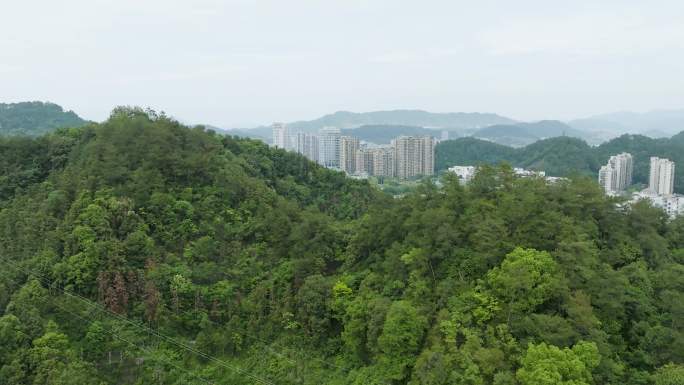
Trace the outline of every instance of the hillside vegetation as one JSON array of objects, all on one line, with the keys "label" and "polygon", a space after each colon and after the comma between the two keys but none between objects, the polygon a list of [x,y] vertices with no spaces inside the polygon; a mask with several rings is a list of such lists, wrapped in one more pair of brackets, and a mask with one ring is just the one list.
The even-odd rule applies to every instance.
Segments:
[{"label": "hillside vegetation", "polygon": [[36,102],[9,103],[8,104],[0,103],[0,135],[23,135],[34,136],[43,134],[62,127],[80,127],[87,123],[72,111],[65,111],[58,105],[52,103]]},{"label": "hillside vegetation", "polygon": [[541,139],[562,136],[568,136],[578,138],[587,138],[592,137],[590,133],[577,130],[559,121],[551,120],[543,120],[538,122],[528,123],[520,122],[515,124],[497,125],[482,128],[472,133],[472,136],[497,143],[514,147],[521,147],[535,142]]},{"label": "hillside vegetation", "polygon": [[554,384],[682,384],[684,373],[684,218],[669,222],[662,212],[641,203],[622,211],[589,179],[579,177],[548,186],[542,179],[515,179],[509,167],[485,167],[466,189],[447,174],[440,189],[427,182],[400,200],[384,196],[366,183],[323,168],[295,154],[272,149],[257,141],[219,136],[200,127],[188,128],[162,115],[120,107],[105,123],[61,130],[38,138],[0,138],[0,176],[3,187],[0,198],[0,384],[399,384],[426,385],[469,384],[523,385]]}]

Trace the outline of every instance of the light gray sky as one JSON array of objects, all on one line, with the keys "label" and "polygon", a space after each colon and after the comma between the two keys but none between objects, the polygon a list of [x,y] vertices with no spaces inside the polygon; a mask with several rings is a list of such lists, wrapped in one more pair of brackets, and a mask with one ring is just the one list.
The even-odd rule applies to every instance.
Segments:
[{"label": "light gray sky", "polygon": [[417,108],[438,112],[493,112],[519,119],[574,118],[604,112],[684,107],[684,1],[555,1],[503,0],[497,1],[305,0],[3,0],[0,9],[0,102],[49,99],[92,120],[104,120],[116,104],[150,106],[187,122],[208,123],[227,127],[314,118],[337,110],[364,111],[401,108]]}]

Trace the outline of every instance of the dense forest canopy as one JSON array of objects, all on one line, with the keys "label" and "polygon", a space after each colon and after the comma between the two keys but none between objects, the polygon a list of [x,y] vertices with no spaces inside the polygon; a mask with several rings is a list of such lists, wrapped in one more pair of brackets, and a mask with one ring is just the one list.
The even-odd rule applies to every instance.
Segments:
[{"label": "dense forest canopy", "polygon": [[[521,148],[513,148],[473,138],[463,138],[441,142],[436,146],[436,170],[443,170],[455,165],[467,165],[494,164],[498,162],[507,162],[516,166],[543,171],[552,176],[568,176],[576,173],[596,177],[601,166],[605,164],[610,156],[623,152],[630,152],[634,157],[634,183],[648,184],[650,157],[655,156],[667,158],[678,164],[684,164],[684,132],[669,138],[655,139],[640,135],[626,134],[595,147],[590,146],[581,139],[566,137],[558,137],[541,140]],[[684,167],[677,167],[675,171],[675,192],[684,193]]]},{"label": "dense forest canopy", "polygon": [[0,138],[0,261],[0,384],[516,384],[670,384],[684,384],[684,218],[668,221],[664,213],[641,202],[626,210],[602,194],[594,180],[579,176],[553,185],[538,179],[515,179],[509,166],[485,167],[466,188],[447,173],[440,188],[427,182],[400,200],[378,193],[367,183],[321,167],[298,155],[270,148],[258,141],[220,136],[201,127],[190,128],[150,111],[119,107],[105,123],[56,131],[40,138]]},{"label": "dense forest canopy", "polygon": [[80,127],[87,123],[72,111],[64,111],[62,107],[54,103],[36,102],[21,102],[19,103],[0,103],[0,135],[25,135],[32,136],[44,134],[57,128],[68,127]]}]

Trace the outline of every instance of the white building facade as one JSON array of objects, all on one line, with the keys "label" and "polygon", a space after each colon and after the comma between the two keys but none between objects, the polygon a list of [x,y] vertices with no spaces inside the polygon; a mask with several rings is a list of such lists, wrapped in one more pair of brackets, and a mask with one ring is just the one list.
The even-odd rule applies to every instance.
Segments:
[{"label": "white building facade", "polygon": [[341,131],[339,128],[329,127],[325,127],[319,131],[319,163],[328,168],[340,169],[340,151]]},{"label": "white building facade", "polygon": [[655,157],[650,157],[649,192],[660,195],[673,195],[675,164],[671,160]]},{"label": "white building facade", "polygon": [[284,149],[288,149],[290,139],[286,125],[282,123],[273,123],[272,127],[273,141],[273,147]]},{"label": "white building facade", "polygon": [[606,165],[602,166],[599,171],[598,182],[607,194],[616,194],[624,191],[632,184],[633,164],[633,158],[631,154],[627,153],[622,153],[610,157]]}]

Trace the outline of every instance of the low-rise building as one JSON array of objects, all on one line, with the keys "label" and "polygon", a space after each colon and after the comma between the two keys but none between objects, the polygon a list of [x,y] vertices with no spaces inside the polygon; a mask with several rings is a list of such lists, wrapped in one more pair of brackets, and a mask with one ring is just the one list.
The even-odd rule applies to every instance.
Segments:
[{"label": "low-rise building", "polygon": [[652,206],[663,209],[670,218],[673,218],[684,214],[684,196],[679,194],[659,194],[655,193],[649,189],[647,189],[633,194],[630,203],[635,203],[641,200],[647,200]]},{"label": "low-rise building", "polygon": [[[543,178],[550,183],[556,183],[567,178],[545,176],[546,175],[544,171],[537,171],[520,168],[513,168],[514,175],[521,178]],[[470,182],[477,172],[477,166],[453,166],[447,170],[457,175],[461,184],[464,185]]]},{"label": "low-rise building", "polygon": [[459,177],[459,182],[463,185],[467,184],[471,181],[474,176],[476,172],[476,166],[453,166],[447,170],[455,174]]}]

